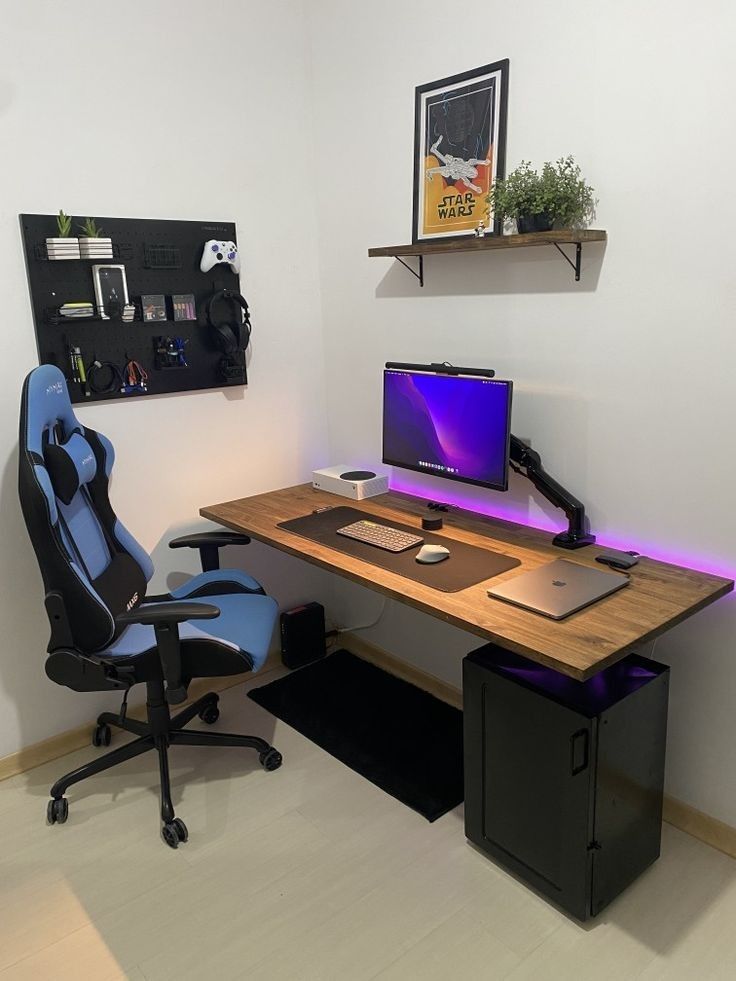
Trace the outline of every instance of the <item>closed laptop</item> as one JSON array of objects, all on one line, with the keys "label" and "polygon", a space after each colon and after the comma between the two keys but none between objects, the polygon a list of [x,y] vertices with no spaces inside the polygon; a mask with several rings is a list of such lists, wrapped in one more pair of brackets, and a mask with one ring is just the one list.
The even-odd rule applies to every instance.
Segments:
[{"label": "closed laptop", "polygon": [[490,588],[488,595],[554,619],[559,620],[597,601],[626,586],[630,580],[628,576],[599,569],[562,559],[558,559],[535,570],[522,574]]}]

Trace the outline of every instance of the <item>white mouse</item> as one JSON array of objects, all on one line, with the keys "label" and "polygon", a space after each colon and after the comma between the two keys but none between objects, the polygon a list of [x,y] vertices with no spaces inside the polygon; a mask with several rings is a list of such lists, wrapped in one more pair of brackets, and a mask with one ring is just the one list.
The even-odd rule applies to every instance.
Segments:
[{"label": "white mouse", "polygon": [[444,560],[448,558],[450,554],[449,550],[445,546],[433,544],[424,544],[415,557],[415,561],[422,564],[433,564]]}]

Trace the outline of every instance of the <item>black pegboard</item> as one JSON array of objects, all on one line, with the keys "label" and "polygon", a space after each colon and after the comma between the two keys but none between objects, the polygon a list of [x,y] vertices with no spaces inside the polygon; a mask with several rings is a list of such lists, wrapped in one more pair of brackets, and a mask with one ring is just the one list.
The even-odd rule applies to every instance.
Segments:
[{"label": "black pegboard", "polygon": [[[215,346],[205,315],[206,304],[215,289],[229,289],[240,293],[239,278],[228,265],[220,264],[206,274],[199,269],[203,246],[208,239],[237,242],[235,223],[100,217],[96,219],[105,236],[112,239],[115,258],[48,261],[44,240],[57,235],[55,215],[20,215],[39,362],[56,364],[67,377],[71,399],[77,403],[226,387],[218,373],[223,355]],[[127,324],[119,318],[59,321],[58,308],[62,303],[84,301],[96,303],[91,266],[101,263],[124,264],[129,297],[135,308],[135,319]],[[69,356],[69,345],[79,345],[84,363],[112,361],[122,369],[129,359],[138,360],[148,373],[148,389],[146,395],[94,394],[86,397],[81,386],[73,382]],[[186,294],[195,294],[197,321],[143,321],[140,300],[142,294]],[[154,338],[164,335],[185,337],[188,368],[155,369]],[[73,232],[84,218],[73,217]]]}]

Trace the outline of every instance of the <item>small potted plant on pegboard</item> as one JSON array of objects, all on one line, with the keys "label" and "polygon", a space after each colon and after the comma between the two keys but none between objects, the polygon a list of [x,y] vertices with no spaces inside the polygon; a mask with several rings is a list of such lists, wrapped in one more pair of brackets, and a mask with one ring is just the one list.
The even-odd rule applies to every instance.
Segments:
[{"label": "small potted plant on pegboard", "polygon": [[493,209],[495,216],[503,220],[515,219],[518,233],[546,232],[552,229],[577,229],[586,227],[595,215],[596,202],[593,189],[582,176],[580,168],[571,156],[558,159],[555,164],[546,161],[540,173],[532,169],[530,162],[524,161],[504,179],[496,180],[488,196],[488,200]]},{"label": "small potted plant on pegboard", "polygon": [[111,238],[102,237],[102,228],[98,227],[95,219],[87,217],[83,224],[78,226],[82,234],[79,238],[80,257],[84,259],[105,259],[113,257],[112,242]]},{"label": "small potted plant on pegboard", "polygon": [[45,241],[48,260],[80,259],[80,251],[78,239],[71,236],[72,218],[60,210],[56,219],[58,237],[48,237]]}]

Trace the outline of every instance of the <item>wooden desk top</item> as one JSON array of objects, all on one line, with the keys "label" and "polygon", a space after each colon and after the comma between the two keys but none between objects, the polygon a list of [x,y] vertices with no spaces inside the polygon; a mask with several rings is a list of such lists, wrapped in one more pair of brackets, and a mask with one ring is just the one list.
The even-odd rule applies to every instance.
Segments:
[{"label": "wooden desk top", "polygon": [[445,593],[279,528],[278,523],[310,513],[316,508],[349,504],[388,522],[395,520],[421,528],[421,515],[427,513],[425,500],[394,491],[357,503],[313,488],[306,484],[202,508],[201,516],[336,573],[579,680],[585,680],[733,590],[735,581],[645,558],[630,570],[630,586],[559,622],[487,597],[488,586],[535,568],[558,557],[593,566],[595,555],[605,550],[594,545],[572,552],[554,547],[548,532],[458,509],[451,509],[439,534],[447,538],[449,547],[453,539],[512,555],[521,560],[521,567],[456,593]]}]

